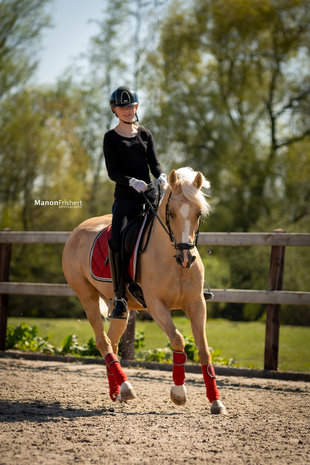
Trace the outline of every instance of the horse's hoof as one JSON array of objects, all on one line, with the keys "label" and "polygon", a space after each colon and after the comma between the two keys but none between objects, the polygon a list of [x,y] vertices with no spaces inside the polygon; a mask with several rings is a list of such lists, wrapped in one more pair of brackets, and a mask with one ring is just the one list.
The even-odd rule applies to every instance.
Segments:
[{"label": "horse's hoof", "polygon": [[227,411],[226,408],[223,403],[219,400],[214,400],[211,405],[211,414],[218,414],[227,415]]},{"label": "horse's hoof", "polygon": [[125,402],[132,399],[136,398],[136,395],[131,384],[127,381],[124,381],[121,386],[120,393],[120,398],[121,402]]},{"label": "horse's hoof", "polygon": [[184,405],[186,402],[186,389],[184,384],[182,385],[175,385],[171,387],[170,396],[172,401],[177,405]]}]

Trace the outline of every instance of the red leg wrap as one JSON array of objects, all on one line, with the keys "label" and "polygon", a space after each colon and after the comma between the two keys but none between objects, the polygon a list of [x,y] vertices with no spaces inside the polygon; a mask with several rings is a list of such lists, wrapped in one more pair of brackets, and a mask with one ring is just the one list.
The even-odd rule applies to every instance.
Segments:
[{"label": "red leg wrap", "polygon": [[123,382],[128,380],[127,376],[126,375],[122,369],[119,361],[115,354],[110,353],[106,355],[105,360],[107,367],[108,371],[114,375],[114,379],[116,383],[117,383],[120,387]]},{"label": "red leg wrap", "polygon": [[206,393],[207,397],[211,404],[214,400],[218,400],[220,397],[219,393],[217,389],[216,382],[215,373],[213,365],[209,364],[207,365],[202,366],[202,371],[205,384],[206,388]]},{"label": "red leg wrap", "polygon": [[109,385],[110,397],[112,401],[115,401],[117,397],[120,393],[120,388],[118,384],[116,382],[113,373],[110,373],[107,367],[107,374]]},{"label": "red leg wrap", "polygon": [[185,364],[187,359],[186,355],[184,351],[173,351],[173,380],[175,384],[175,385],[180,386],[178,385],[183,385],[185,381]]}]

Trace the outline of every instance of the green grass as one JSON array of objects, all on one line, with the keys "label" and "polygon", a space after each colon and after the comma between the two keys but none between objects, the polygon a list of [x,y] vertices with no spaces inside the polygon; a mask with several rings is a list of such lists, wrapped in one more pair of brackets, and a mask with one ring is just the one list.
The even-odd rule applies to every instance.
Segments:
[{"label": "green grass", "polygon": [[90,337],[94,337],[93,331],[87,319],[56,319],[34,318],[10,317],[8,320],[8,325],[16,326],[24,322],[31,326],[37,325],[39,329],[39,336],[44,337],[48,336],[51,344],[56,347],[59,347],[66,336],[73,334],[77,335],[80,343],[83,344],[87,342]]},{"label": "green grass", "polygon": [[[223,358],[236,360],[240,367],[263,368],[265,331],[265,324],[261,322],[233,322],[221,319],[210,319],[207,324],[208,344],[214,349],[219,349]],[[309,348],[310,332],[310,327],[286,326],[282,325],[280,329],[279,370],[284,371],[297,371],[310,372]],[[43,337],[48,336],[52,345],[59,347],[66,336],[73,334],[77,335],[80,344],[85,344],[89,338],[93,336],[93,331],[87,320],[62,319],[43,319],[10,317],[8,321],[8,325],[18,325],[25,321],[29,326],[37,325],[39,329],[39,335]],[[144,332],[145,340],[145,349],[161,348],[166,347],[168,339],[164,332],[153,322],[147,321],[137,321],[136,329]],[[188,319],[183,317],[175,317],[174,322],[179,331],[185,336],[191,336],[191,327]],[[109,324],[105,324],[106,330]]]}]

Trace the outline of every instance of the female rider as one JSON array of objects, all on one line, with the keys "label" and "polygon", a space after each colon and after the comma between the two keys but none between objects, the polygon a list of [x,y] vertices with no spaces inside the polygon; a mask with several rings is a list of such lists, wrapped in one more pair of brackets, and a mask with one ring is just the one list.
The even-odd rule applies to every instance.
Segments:
[{"label": "female rider", "polygon": [[145,199],[141,192],[152,197],[152,192],[147,185],[151,183],[150,172],[165,189],[167,185],[167,177],[163,172],[156,153],[153,137],[150,131],[143,127],[138,125],[138,120],[136,112],[138,107],[138,94],[126,86],[121,86],[112,93],[110,99],[110,104],[112,111],[119,119],[117,126],[105,133],[103,144],[104,156],[109,177],[116,183],[114,195],[113,213],[111,238],[109,242],[109,258],[115,297],[113,301],[114,305],[110,318],[119,319],[126,319],[128,310],[125,287],[125,271],[121,256],[121,233],[128,222],[144,212]]}]

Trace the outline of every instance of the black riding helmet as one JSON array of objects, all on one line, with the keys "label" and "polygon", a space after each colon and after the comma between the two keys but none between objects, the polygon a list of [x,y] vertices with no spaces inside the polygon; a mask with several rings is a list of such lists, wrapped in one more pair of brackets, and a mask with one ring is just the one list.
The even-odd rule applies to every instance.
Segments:
[{"label": "black riding helmet", "polygon": [[137,93],[126,86],[122,86],[117,88],[117,89],[113,91],[110,97],[110,104],[111,108],[116,107],[121,107],[138,105],[138,97]]}]

